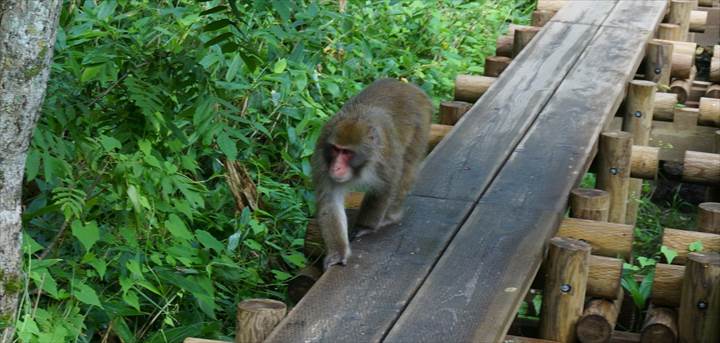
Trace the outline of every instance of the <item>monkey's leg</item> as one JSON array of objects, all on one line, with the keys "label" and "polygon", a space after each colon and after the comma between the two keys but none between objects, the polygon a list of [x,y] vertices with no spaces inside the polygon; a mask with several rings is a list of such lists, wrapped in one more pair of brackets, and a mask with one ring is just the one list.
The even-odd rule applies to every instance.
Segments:
[{"label": "monkey's leg", "polygon": [[404,162],[399,186],[395,189],[395,193],[392,197],[392,201],[381,223],[382,227],[389,225],[396,224],[402,219],[404,212],[404,201],[407,194],[415,181],[417,168],[423,155],[417,152],[426,150],[422,149],[416,149],[413,151],[408,151]]},{"label": "monkey's leg", "polygon": [[326,255],[324,261],[324,269],[336,264],[345,265],[351,253],[348,236],[347,218],[344,209],[343,198],[344,200],[344,192],[333,192],[333,194],[326,194],[320,197],[318,203],[318,222],[324,242],[326,246]]},{"label": "monkey's leg", "polygon": [[357,230],[355,237],[360,237],[374,232],[382,226],[383,219],[393,199],[394,192],[384,192],[380,193],[376,192],[366,193],[361,206],[355,226]]}]

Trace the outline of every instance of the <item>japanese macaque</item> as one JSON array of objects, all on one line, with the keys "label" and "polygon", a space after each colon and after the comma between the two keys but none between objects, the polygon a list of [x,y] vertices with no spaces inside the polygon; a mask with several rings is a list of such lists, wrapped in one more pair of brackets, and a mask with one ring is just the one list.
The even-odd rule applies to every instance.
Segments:
[{"label": "japanese macaque", "polygon": [[429,130],[431,121],[432,105],[427,95],[416,86],[391,79],[381,79],[373,83],[349,101],[325,125],[318,140],[312,158],[313,180],[316,190],[318,222],[326,248],[325,268],[338,264],[345,265],[351,253],[348,234],[348,223],[344,208],[344,195],[352,188],[365,189],[366,193],[355,226],[358,236],[371,233],[379,228],[399,222],[403,214],[403,201],[415,178],[416,171],[427,150]]}]

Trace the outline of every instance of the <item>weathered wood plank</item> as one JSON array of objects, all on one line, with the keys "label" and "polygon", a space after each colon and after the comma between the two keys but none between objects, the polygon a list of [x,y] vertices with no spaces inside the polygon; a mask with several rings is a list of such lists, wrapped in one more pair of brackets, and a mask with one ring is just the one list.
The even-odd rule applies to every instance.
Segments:
[{"label": "weathered wood plank", "polygon": [[333,266],[323,275],[298,304],[276,328],[266,342],[369,342],[379,341],[393,323],[426,275],[459,224],[471,209],[472,203],[468,202],[409,196],[406,201],[406,214],[402,224],[384,229],[380,232],[357,239],[352,243],[353,255],[345,267]]},{"label": "weathered wood plank", "polygon": [[[616,111],[624,94],[624,86],[632,77],[643,56],[645,44],[651,36],[652,25],[644,30],[619,28],[611,26],[601,28],[595,40],[565,79],[526,136],[511,156],[471,214],[386,338],[385,342],[433,342],[437,341],[460,342],[496,342],[501,340],[537,270],[545,247],[545,241],[553,235],[565,208],[568,193],[582,174],[600,132]],[[664,11],[665,1],[627,1],[610,16],[617,22],[637,20],[651,24],[658,23]]]},{"label": "weathered wood plank", "polygon": [[[595,25],[550,22],[543,29],[504,72],[501,76],[458,123],[448,137],[435,148],[425,161],[425,167],[421,170],[413,194],[438,198],[476,201],[491,180],[487,177],[496,173],[523,136],[534,120],[599,28]],[[575,12],[579,21],[599,22],[609,14],[615,2],[595,2],[594,9],[591,13],[579,11]],[[559,14],[573,9],[569,6],[564,8]]]}]

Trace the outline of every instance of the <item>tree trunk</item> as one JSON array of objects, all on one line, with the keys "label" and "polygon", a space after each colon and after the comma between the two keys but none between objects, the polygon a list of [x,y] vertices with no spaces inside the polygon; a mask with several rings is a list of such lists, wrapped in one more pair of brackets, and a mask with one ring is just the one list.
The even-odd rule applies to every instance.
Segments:
[{"label": "tree trunk", "polygon": [[35,127],[44,96],[52,58],[58,19],[62,0],[1,0],[0,5],[0,318],[8,321],[10,325],[0,332],[0,342],[12,341],[14,317],[17,305],[18,293],[22,288],[21,261],[21,189],[26,157],[31,135]]}]

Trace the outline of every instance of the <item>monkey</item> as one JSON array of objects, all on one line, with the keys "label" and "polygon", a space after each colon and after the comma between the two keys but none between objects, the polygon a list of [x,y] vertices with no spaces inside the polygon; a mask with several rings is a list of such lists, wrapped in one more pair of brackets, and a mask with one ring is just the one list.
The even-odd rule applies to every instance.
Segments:
[{"label": "monkey", "polygon": [[351,254],[348,234],[348,222],[344,209],[344,197],[349,190],[358,188],[367,190],[355,224],[358,237],[374,232],[380,228],[400,222],[403,215],[403,201],[414,181],[418,167],[427,150],[433,105],[428,97],[418,86],[392,79],[381,79],[374,82],[348,101],[343,106],[322,128],[311,157],[312,176],[317,202],[317,219],[326,248],[324,263],[325,270],[334,265],[345,265]]}]

